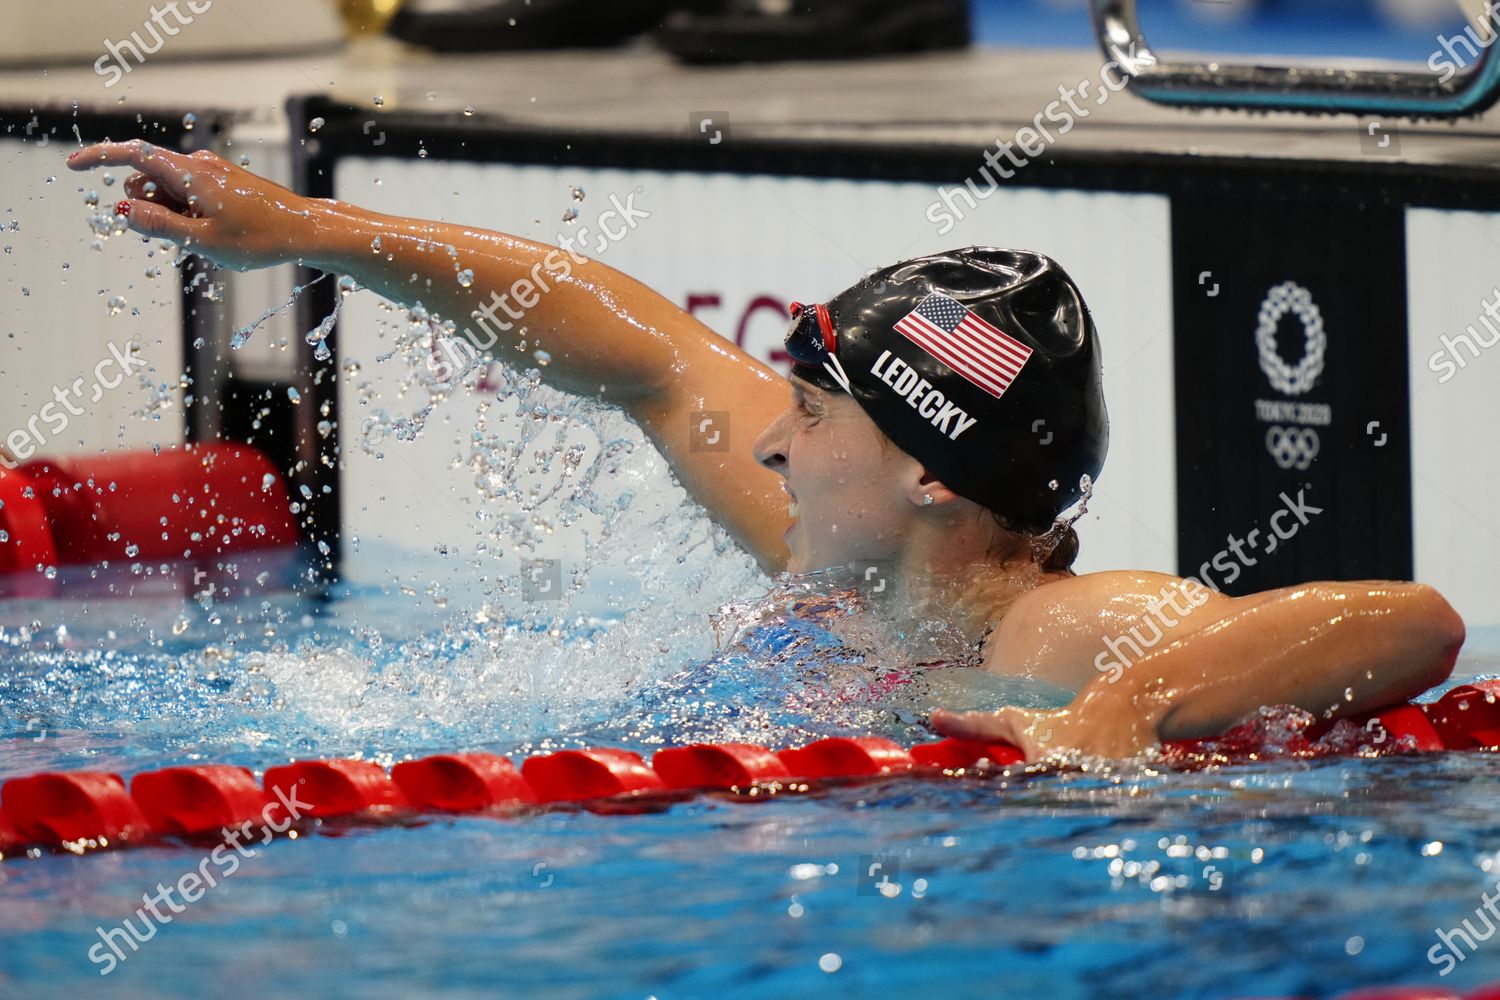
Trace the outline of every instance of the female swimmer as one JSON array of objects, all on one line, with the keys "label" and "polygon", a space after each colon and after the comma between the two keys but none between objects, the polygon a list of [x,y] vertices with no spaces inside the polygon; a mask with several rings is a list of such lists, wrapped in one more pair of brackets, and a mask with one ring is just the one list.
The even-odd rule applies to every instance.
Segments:
[{"label": "female swimmer", "polygon": [[[619,405],[650,436],[687,490],[770,572],[804,572],[855,562],[882,567],[888,609],[901,616],[941,616],[981,646],[985,669],[1043,679],[1079,692],[1061,711],[933,712],[932,726],[946,735],[1013,741],[1032,759],[1060,749],[1123,757],[1163,740],[1212,735],[1232,726],[1263,704],[1292,704],[1329,719],[1374,710],[1413,696],[1448,677],[1464,638],[1464,623],[1442,597],[1425,585],[1379,581],[1316,583],[1232,598],[1174,576],[1136,570],[1074,575],[1077,536],[1058,516],[1083,495],[1102,468],[1108,439],[1097,335],[1078,289],[1054,261],[1028,251],[970,248],[918,258],[877,271],[825,303],[797,308],[786,349],[795,363],[790,383],[645,285],[573,252],[470,227],[379,215],[345,203],[302,197],[203,151],[185,155],[135,142],[93,145],[68,157],[70,168],[130,165],[128,226],[238,270],[296,262],[344,275],[397,302],[422,305],[504,360],[522,334],[552,356],[542,375],[551,386]],[[726,451],[695,449],[692,414],[726,412],[731,428],[765,428],[758,436],[731,433]],[[1128,666],[1099,663],[1111,639],[1148,628],[1153,639]],[[453,247],[473,282],[455,281],[453,258],[431,247]]]}]

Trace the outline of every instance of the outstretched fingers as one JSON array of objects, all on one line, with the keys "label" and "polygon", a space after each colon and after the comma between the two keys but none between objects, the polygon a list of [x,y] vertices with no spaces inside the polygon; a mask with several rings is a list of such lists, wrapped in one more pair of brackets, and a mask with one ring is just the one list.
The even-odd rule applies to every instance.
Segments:
[{"label": "outstretched fingers", "polygon": [[102,166],[131,166],[138,170],[178,203],[186,203],[189,179],[195,166],[202,168],[202,161],[140,140],[131,140],[126,142],[104,142],[80,149],[69,155],[66,162],[70,169],[82,171]]},{"label": "outstretched fingers", "polygon": [[145,171],[151,164],[169,164],[181,170],[190,161],[189,157],[169,149],[159,147],[140,139],[121,142],[101,142],[76,150],[67,157],[67,165],[74,170],[83,170],[101,166],[129,165]]}]

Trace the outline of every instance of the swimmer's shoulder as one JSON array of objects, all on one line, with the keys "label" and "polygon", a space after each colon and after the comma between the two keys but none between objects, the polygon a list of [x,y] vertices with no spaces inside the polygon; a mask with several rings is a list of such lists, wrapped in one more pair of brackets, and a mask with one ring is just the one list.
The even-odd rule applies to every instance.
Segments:
[{"label": "swimmer's shoulder", "polygon": [[[1200,584],[1173,575],[1141,570],[1119,570],[1056,578],[1024,594],[1011,605],[985,645],[985,669],[1001,674],[1033,677],[1077,691],[1100,673],[1094,661],[1106,651],[1105,640],[1139,629],[1148,618],[1164,628],[1163,642],[1207,624],[1210,619],[1219,617],[1212,607],[1230,600]],[[1179,606],[1204,609],[1186,616],[1176,615],[1165,601],[1175,594]],[[1165,626],[1163,616],[1153,617],[1153,606],[1166,608],[1166,619],[1179,622],[1175,627]]]}]

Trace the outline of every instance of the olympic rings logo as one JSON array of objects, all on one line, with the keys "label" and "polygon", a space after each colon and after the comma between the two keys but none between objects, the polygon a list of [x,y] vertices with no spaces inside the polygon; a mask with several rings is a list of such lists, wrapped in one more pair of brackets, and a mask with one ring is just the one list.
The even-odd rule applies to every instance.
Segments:
[{"label": "olympic rings logo", "polygon": [[[1320,311],[1306,288],[1291,280],[1272,287],[1259,308],[1256,336],[1260,366],[1275,389],[1287,395],[1307,393],[1323,370],[1327,340]],[[1276,331],[1281,318],[1288,312],[1294,313],[1303,326],[1305,342],[1303,356],[1294,368],[1281,358],[1276,345]]]},{"label": "olympic rings logo", "polygon": [[1320,446],[1320,439],[1315,429],[1304,427],[1292,427],[1272,426],[1267,430],[1266,441],[1267,450],[1281,469],[1306,470],[1317,456]]}]

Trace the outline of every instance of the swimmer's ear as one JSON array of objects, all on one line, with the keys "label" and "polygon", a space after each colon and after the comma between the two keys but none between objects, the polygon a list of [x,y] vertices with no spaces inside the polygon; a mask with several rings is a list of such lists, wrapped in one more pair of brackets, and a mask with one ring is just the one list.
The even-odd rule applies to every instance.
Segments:
[{"label": "swimmer's ear", "polygon": [[920,476],[908,490],[908,500],[916,506],[925,507],[935,507],[947,505],[959,499],[959,495],[933,476],[927,470],[923,469]]}]

